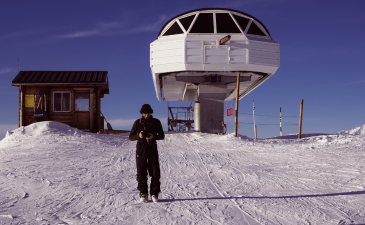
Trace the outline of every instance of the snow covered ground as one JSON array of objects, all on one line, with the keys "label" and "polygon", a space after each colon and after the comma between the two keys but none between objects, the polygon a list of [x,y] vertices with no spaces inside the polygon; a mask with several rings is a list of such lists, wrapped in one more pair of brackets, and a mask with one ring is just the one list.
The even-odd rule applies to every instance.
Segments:
[{"label": "snow covered ground", "polygon": [[136,188],[135,149],[136,142],[130,142],[127,135],[102,135],[86,133],[56,122],[42,122],[15,130],[0,142],[0,224],[252,224],[365,224],[365,126],[346,132],[330,135],[310,135],[300,140],[289,138],[252,140],[244,136],[236,137],[232,135],[222,136],[194,132],[188,133],[168,133],[165,140],[158,141],[162,178],[161,203],[137,203],[138,192]]}]

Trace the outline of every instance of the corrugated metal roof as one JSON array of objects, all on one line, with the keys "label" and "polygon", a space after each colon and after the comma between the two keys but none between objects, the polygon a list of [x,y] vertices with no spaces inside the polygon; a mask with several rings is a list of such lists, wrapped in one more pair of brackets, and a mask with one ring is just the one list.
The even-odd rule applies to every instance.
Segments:
[{"label": "corrugated metal roof", "polygon": [[67,84],[107,84],[107,77],[108,71],[20,71],[17,76],[13,79],[12,84],[40,84],[44,83],[51,84],[60,84],[58,83]]}]

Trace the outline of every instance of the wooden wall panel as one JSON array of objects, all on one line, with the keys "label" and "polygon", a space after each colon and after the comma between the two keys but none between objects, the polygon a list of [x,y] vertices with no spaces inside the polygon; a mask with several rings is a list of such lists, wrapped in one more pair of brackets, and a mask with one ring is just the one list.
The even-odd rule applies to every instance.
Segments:
[{"label": "wooden wall panel", "polygon": [[[36,95],[39,91],[43,91],[46,95],[42,102],[42,109],[46,109],[49,121],[55,121],[59,122],[64,123],[73,127],[79,126],[80,128],[87,125],[81,121],[84,119],[88,119],[89,127],[93,129],[89,131],[96,132],[100,129],[104,129],[104,121],[100,114],[101,104],[101,97],[105,97],[100,93],[100,87],[90,86],[76,86],[58,85],[54,86],[38,85],[30,85],[24,86],[19,87],[19,127],[29,125],[36,122],[34,115],[34,107],[25,107],[25,95]],[[90,111],[86,117],[76,118],[75,107],[75,100],[74,95],[75,91],[82,92],[83,90],[91,93],[90,94]],[[71,112],[53,112],[53,91],[67,91],[71,92]],[[36,96],[35,101],[35,107],[38,107],[39,98],[40,97]],[[78,119],[81,125],[78,125]],[[94,89],[94,91],[90,91],[90,89]]]},{"label": "wooden wall panel", "polygon": [[24,107],[25,92],[26,90],[25,86],[21,86],[21,94],[20,98],[21,96],[20,112],[20,126],[25,126],[25,122]]},{"label": "wooden wall panel", "polygon": [[100,116],[99,118],[98,125],[98,130],[103,129],[104,129],[104,117]]},{"label": "wooden wall panel", "polygon": [[73,125],[73,115],[71,114],[58,114],[60,115],[55,114],[51,114],[49,118],[50,121],[54,121],[58,122],[65,123],[71,126]]},{"label": "wooden wall panel", "polygon": [[89,107],[89,118],[90,122],[89,120],[90,129],[91,131],[95,131],[94,115],[95,101],[95,95],[94,90],[90,90]]},{"label": "wooden wall panel", "polygon": [[[49,88],[45,86],[26,86],[26,88],[24,92],[24,95],[35,95],[35,107],[28,107],[24,107],[23,111],[24,115],[24,126],[26,126],[36,122],[35,118],[34,117],[34,108],[37,108],[38,104],[39,105],[39,109],[46,109],[46,111],[48,111],[49,105],[49,98],[50,94],[49,92]],[[37,93],[41,91],[45,93],[45,99],[44,97],[40,103],[39,99],[40,101],[40,96],[37,96]],[[24,104],[24,99],[23,101],[23,106]]]},{"label": "wooden wall panel", "polygon": [[86,129],[86,130],[90,130],[90,113],[88,112],[77,112],[74,116],[77,122],[76,124],[76,128],[83,130]]},{"label": "wooden wall panel", "polygon": [[74,127],[76,127],[75,118],[74,120],[75,116],[74,117],[75,113],[75,93],[73,89],[71,92],[71,111],[73,119],[72,124],[71,126]]},{"label": "wooden wall panel", "polygon": [[97,87],[98,92],[97,90],[97,103],[96,116],[97,114],[96,118],[97,126],[97,131],[104,128],[104,126],[100,126],[99,124],[100,124],[99,120],[100,122],[101,113],[100,115],[101,107],[101,97],[100,90],[102,89],[98,88]]}]

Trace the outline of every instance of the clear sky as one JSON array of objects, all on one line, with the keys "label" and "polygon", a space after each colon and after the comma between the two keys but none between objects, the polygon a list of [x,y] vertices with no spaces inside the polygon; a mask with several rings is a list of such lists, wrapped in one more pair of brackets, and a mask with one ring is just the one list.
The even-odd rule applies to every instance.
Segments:
[{"label": "clear sky", "polygon": [[[335,0],[293,0],[201,1],[186,0],[182,1],[73,1],[69,0],[57,1],[36,0],[32,1],[7,1],[1,0],[0,8],[0,138],[7,131],[18,127],[18,89],[10,85],[17,72],[17,61],[20,57],[20,70],[94,70],[109,71],[110,93],[102,101],[102,112],[115,129],[130,129],[134,120],[140,117],[139,110],[144,103],[149,103],[155,111],[154,116],[160,118],[166,130],[167,101],[159,102],[155,95],[149,63],[149,44],[155,40],[161,27],[171,18],[181,13],[194,9],[215,7],[235,9],[254,16],[266,26],[274,40],[280,44],[281,64],[276,74],[239,102],[239,113],[252,113],[252,101],[255,100],[256,114],[278,116],[280,107],[284,116],[299,116],[300,100],[304,98],[303,133],[333,133],[354,128],[365,123],[365,16],[364,12],[365,1],[361,0],[339,1]],[[279,118],[257,116],[258,137],[279,136]],[[283,135],[298,133],[298,126],[289,124],[298,124],[298,118],[283,117]],[[250,137],[254,137],[253,124],[240,124],[239,133]],[[252,123],[252,115],[239,114],[239,122]],[[168,102],[173,106],[186,106],[191,102]],[[230,117],[229,130],[233,133],[233,121]],[[234,101],[225,103],[231,106]]]}]

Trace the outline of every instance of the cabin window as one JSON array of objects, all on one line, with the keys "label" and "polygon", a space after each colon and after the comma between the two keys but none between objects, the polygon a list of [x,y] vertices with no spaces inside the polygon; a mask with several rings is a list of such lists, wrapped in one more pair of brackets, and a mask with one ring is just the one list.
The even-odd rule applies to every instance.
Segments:
[{"label": "cabin window", "polygon": [[87,93],[75,93],[75,111],[89,111],[89,94]]},{"label": "cabin window", "polygon": [[177,22],[175,22],[164,34],[163,36],[173,35],[177,34],[181,34],[184,33],[183,30],[182,30]]},{"label": "cabin window", "polygon": [[192,22],[195,17],[195,15],[193,15],[183,18],[179,19],[180,23],[182,24],[186,31],[188,31],[189,28]]},{"label": "cabin window", "polygon": [[242,31],[245,31],[248,24],[250,20],[246,18],[236,15],[232,14],[236,21],[239,25],[241,27]]},{"label": "cabin window", "polygon": [[70,112],[71,110],[71,93],[69,92],[54,92],[54,112]]},{"label": "cabin window", "polygon": [[190,31],[190,33],[214,33],[214,32],[213,13],[200,13],[198,16],[198,17],[193,25],[193,26]]},{"label": "cabin window", "polygon": [[241,33],[241,32],[231,17],[228,13],[216,13],[216,17],[217,33]]},{"label": "cabin window", "polygon": [[266,36],[264,32],[258,27],[254,21],[253,20],[247,32],[247,34],[259,35],[260,36]]}]

